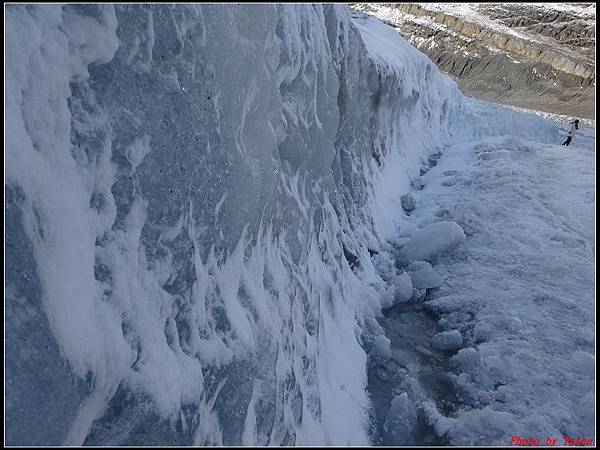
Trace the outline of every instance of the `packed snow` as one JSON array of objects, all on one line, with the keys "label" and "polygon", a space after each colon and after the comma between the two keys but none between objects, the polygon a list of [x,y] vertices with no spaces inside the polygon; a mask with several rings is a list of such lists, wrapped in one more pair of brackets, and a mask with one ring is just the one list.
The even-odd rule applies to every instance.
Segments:
[{"label": "packed snow", "polygon": [[[556,145],[562,138],[554,121],[463,97],[456,85],[390,27],[341,5],[297,5],[9,5],[6,9],[6,301],[6,443],[13,445],[362,445],[378,443],[380,429],[385,443],[403,444],[429,442],[508,444],[507,437],[520,432],[593,436],[594,402],[594,133],[588,129],[567,148]],[[389,335],[383,310],[397,307],[396,332]],[[409,191],[415,202],[409,215],[402,207],[401,197]],[[461,391],[460,401],[449,400],[445,388]],[[373,366],[381,384],[371,384]]]}]

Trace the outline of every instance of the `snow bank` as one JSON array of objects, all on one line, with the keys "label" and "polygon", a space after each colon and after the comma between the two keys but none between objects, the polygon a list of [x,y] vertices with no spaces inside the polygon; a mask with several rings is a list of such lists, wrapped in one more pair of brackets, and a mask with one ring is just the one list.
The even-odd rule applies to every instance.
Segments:
[{"label": "snow bank", "polygon": [[594,374],[595,242],[594,196],[595,174],[593,138],[581,139],[579,149],[566,151],[558,139],[551,145],[511,136],[490,138],[460,143],[448,149],[437,165],[425,175],[426,186],[419,194],[419,207],[409,217],[417,223],[438,220],[440,214],[459,223],[469,235],[458,251],[437,258],[435,270],[444,275],[445,281],[422,305],[439,316],[437,329],[455,332],[457,349],[462,335],[464,347],[448,360],[460,401],[455,403],[452,414],[443,413],[438,404],[422,405],[425,415],[440,437],[455,445],[507,445],[513,436],[580,436],[584,439],[595,439]]}]

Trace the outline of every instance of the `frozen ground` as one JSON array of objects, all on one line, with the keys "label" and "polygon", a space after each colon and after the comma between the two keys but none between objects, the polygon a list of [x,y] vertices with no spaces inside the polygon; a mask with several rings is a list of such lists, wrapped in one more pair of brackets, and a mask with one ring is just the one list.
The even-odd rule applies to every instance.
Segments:
[{"label": "frozen ground", "polygon": [[[438,289],[429,290],[426,298],[395,306],[386,312],[383,323],[391,342],[391,357],[387,363],[371,365],[370,384],[381,423],[390,398],[406,392],[421,420],[401,437],[380,428],[380,443],[430,443],[510,445],[512,436],[554,437],[575,436],[594,439],[595,368],[595,296],[594,292],[595,230],[595,172],[594,129],[583,128],[570,147],[543,144],[510,136],[464,142],[449,147],[422,178],[424,189],[413,192],[417,206],[401,228],[423,227],[433,221],[454,221],[463,228],[468,240],[437,258],[434,268],[445,281]],[[465,341],[451,352],[436,350],[434,333],[457,329]]]}]

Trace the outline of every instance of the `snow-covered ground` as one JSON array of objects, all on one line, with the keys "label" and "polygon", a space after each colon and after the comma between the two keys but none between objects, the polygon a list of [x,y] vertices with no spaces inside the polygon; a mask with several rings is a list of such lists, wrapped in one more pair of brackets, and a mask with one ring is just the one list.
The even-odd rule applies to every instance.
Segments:
[{"label": "snow-covered ground", "polygon": [[[434,268],[445,281],[440,287],[430,292],[421,306],[436,315],[437,325],[430,333],[458,329],[464,341],[450,353],[440,357],[450,358],[436,376],[445,376],[454,391],[450,411],[440,414],[441,401],[434,399],[440,393],[414,387],[416,380],[432,369],[423,363],[410,366],[404,376],[396,377],[396,396],[406,393],[436,432],[437,438],[452,444],[509,445],[513,436],[553,437],[564,443],[565,436],[594,439],[595,369],[595,172],[594,129],[581,129],[570,147],[551,145],[509,136],[480,139],[458,143],[444,150],[436,165],[422,177],[423,189],[414,192],[416,207],[400,230],[426,226],[433,221],[456,222],[464,229],[467,240],[437,258]],[[388,320],[399,326],[406,325],[403,315],[413,318],[411,325],[415,330],[415,310],[395,311]],[[414,336],[407,347],[405,339],[392,344],[392,351],[405,351],[420,340]],[[403,435],[399,442],[414,442],[415,436]]]}]

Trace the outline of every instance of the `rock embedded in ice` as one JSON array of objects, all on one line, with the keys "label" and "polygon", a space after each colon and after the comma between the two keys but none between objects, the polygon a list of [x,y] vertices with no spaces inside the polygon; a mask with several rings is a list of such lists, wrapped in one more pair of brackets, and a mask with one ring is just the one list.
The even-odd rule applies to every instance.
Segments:
[{"label": "rock embedded in ice", "polygon": [[401,199],[401,205],[404,210],[408,212],[412,211],[415,209],[416,205],[415,199],[411,193],[407,193],[403,195],[402,195],[400,201]]},{"label": "rock embedded in ice", "polygon": [[424,347],[417,345],[414,348],[414,350],[423,355],[430,358],[437,359],[434,353],[430,351],[430,350]]},{"label": "rock embedded in ice", "polygon": [[438,350],[449,351],[453,351],[458,349],[462,347],[463,343],[463,339],[461,333],[457,330],[449,330],[451,331],[446,331],[435,334],[432,339],[432,347]]},{"label": "rock embedded in ice", "polygon": [[403,273],[395,278],[394,283],[395,289],[394,293],[394,297],[395,303],[406,303],[412,298],[413,294],[413,285],[411,277],[408,273]]},{"label": "rock embedded in ice", "polygon": [[414,189],[417,190],[422,190],[424,186],[421,178],[419,177],[418,177],[414,179],[411,184]]},{"label": "rock embedded in ice", "polygon": [[433,155],[428,158],[428,163],[430,167],[434,167],[437,165],[439,157],[438,155]]},{"label": "rock embedded in ice", "polygon": [[466,240],[465,234],[461,226],[454,222],[444,221],[431,223],[418,232],[403,246],[402,251],[408,258],[415,260],[430,260],[435,256],[442,253]]},{"label": "rock embedded in ice", "polygon": [[416,407],[413,401],[409,399],[408,394],[405,392],[394,397],[384,423],[385,444],[408,445],[416,443],[415,437],[416,437],[418,423]]},{"label": "rock embedded in ice", "polygon": [[437,273],[427,261],[416,261],[409,265],[408,267],[414,288],[423,289],[439,287],[443,283],[443,279]]}]

